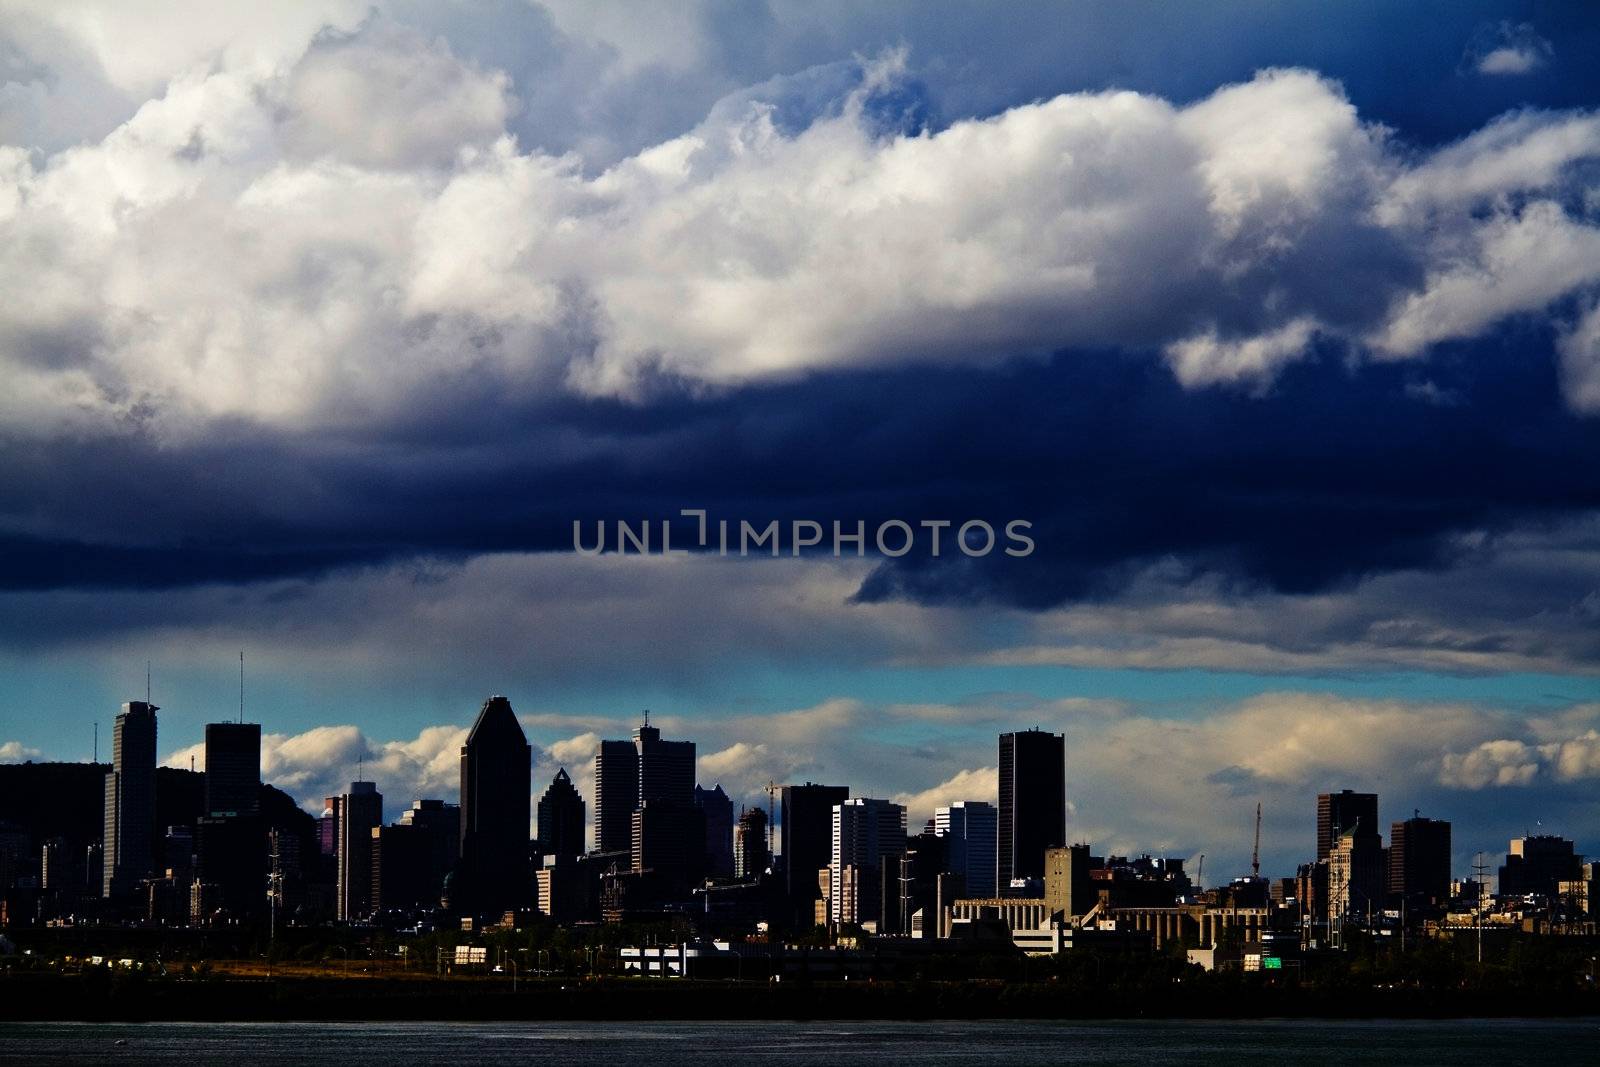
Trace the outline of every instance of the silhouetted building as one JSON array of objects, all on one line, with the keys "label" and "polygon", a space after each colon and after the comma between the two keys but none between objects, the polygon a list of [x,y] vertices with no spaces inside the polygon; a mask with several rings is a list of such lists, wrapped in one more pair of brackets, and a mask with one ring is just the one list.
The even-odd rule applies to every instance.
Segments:
[{"label": "silhouetted building", "polygon": [[584,853],[586,816],[584,801],[564,768],[560,768],[537,804],[537,828],[540,851],[547,857],[563,857],[576,858]]},{"label": "silhouetted building", "polygon": [[214,888],[207,900],[206,922],[239,922],[251,920],[263,912],[267,903],[266,860],[267,849],[265,828],[258,815],[229,815],[225,816],[202,816],[196,821],[195,840],[199,864],[196,878]]},{"label": "silhouetted building", "polygon": [[705,835],[703,812],[693,805],[671,800],[647,800],[634,812],[633,829],[632,870],[639,873],[650,872],[649,886],[659,899],[682,897],[704,877],[705,863],[704,845]]},{"label": "silhouetted building", "polygon": [[883,859],[902,856],[907,850],[905,807],[886,800],[858,798],[843,801],[832,808],[832,835],[829,874],[832,886],[830,921],[837,926],[854,925],[878,921],[882,915]]},{"label": "silhouetted building", "polygon": [[[635,731],[632,742],[602,741],[596,756],[596,850],[602,852],[627,851],[633,858],[633,870],[642,871],[641,862],[686,853],[677,836],[690,822],[701,827],[702,838],[688,851],[696,857],[689,865],[696,871],[704,870],[704,821],[695,805],[695,744],[689,741],[662,741],[659,729],[648,725],[648,717]],[[658,828],[672,839],[659,842],[640,842],[635,835],[640,827]],[[654,806],[650,817],[641,821],[636,815],[645,804]],[[685,869],[674,860],[661,869],[678,873]]]},{"label": "silhouetted building", "polygon": [[936,809],[933,822],[935,833],[946,840],[947,870],[963,877],[967,895],[984,898],[996,896],[998,814],[994,806],[982,801],[962,801]]},{"label": "silhouetted building", "polygon": [[1360,824],[1367,833],[1378,834],[1378,795],[1371,793],[1360,793],[1346,789],[1339,792],[1319,794],[1317,800],[1317,860],[1326,860],[1336,837],[1343,831]]},{"label": "silhouetted building", "polygon": [[1515,897],[1533,893],[1552,899],[1558,895],[1560,882],[1580,879],[1582,872],[1582,858],[1575,853],[1574,842],[1558,836],[1540,834],[1512,840],[1503,865],[1499,868],[1498,892],[1501,897]]},{"label": "silhouetted building", "polygon": [[997,818],[997,889],[1003,894],[1014,879],[1042,879],[1045,868],[1045,850],[1065,844],[1065,761],[1064,736],[1033,730],[999,735],[999,808]]},{"label": "silhouetted building", "polygon": [[501,695],[486,700],[461,752],[461,862],[453,889],[452,908],[474,914],[488,915],[531,906],[533,899],[528,850],[531,807],[531,747],[509,701]]},{"label": "silhouetted building", "polygon": [[338,831],[338,814],[340,797],[336,796],[325,797],[323,812],[318,822],[318,841],[321,854],[327,857],[336,857],[339,836]]},{"label": "silhouetted building", "polygon": [[706,790],[697,785],[694,790],[694,802],[704,816],[705,832],[704,851],[706,876],[728,878],[734,874],[733,849],[733,818],[732,801],[718,783],[712,790]]},{"label": "silhouetted building", "polygon": [[1422,909],[1444,905],[1449,901],[1451,854],[1451,826],[1450,822],[1417,816],[1407,820],[1392,823],[1388,867],[1388,893],[1408,909]]},{"label": "silhouetted building", "polygon": [[258,723],[207,723],[205,730],[204,814],[212,816],[258,814],[260,805],[260,752],[261,728]]},{"label": "silhouetted building", "polygon": [[784,870],[784,888],[792,923],[807,928],[813,925],[816,901],[820,898],[817,876],[818,870],[830,864],[833,830],[833,807],[849,799],[850,792],[847,786],[820,785],[807,782],[803,785],[788,785],[781,788],[779,833],[781,857]]},{"label": "silhouetted building", "polygon": [[758,877],[771,865],[771,859],[767,839],[768,824],[766,812],[759,808],[747,808],[742,812],[734,830],[734,877],[744,880]]},{"label": "silhouetted building", "polygon": [[128,895],[137,890],[141,881],[153,874],[154,862],[156,737],[158,707],[144,701],[125,702],[114,726],[112,770],[106,774],[104,795],[103,872],[102,894],[107,897]]},{"label": "silhouetted building", "polygon": [[372,831],[382,823],[382,796],[371,781],[354,781],[348,792],[341,796],[337,807],[339,835],[337,858],[336,915],[339,920],[349,922],[366,920],[373,910],[372,887]]},{"label": "silhouetted building", "polygon": [[438,907],[444,872],[438,868],[438,852],[434,834],[424,825],[394,824],[372,828],[371,836],[372,901],[374,909],[380,911],[406,911]]},{"label": "silhouetted building", "polygon": [[638,806],[639,769],[637,748],[634,742],[621,740],[605,740],[600,742],[595,759],[595,792],[596,852],[632,851],[632,815]]},{"label": "silhouetted building", "polygon": [[460,836],[461,814],[459,806],[436,799],[417,799],[401,816],[400,825],[421,827],[427,831],[435,849],[435,863],[440,879],[454,867],[460,858]]}]

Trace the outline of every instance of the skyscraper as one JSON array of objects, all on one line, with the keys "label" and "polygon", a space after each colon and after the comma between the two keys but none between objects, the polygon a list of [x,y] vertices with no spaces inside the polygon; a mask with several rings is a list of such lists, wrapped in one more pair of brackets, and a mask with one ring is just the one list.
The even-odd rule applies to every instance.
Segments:
[{"label": "skyscraper", "polygon": [[1388,893],[1412,909],[1425,908],[1445,903],[1449,900],[1451,852],[1451,823],[1417,816],[1410,819],[1393,823],[1391,827],[1388,873]]},{"label": "skyscraper", "polygon": [[732,801],[718,783],[711,791],[696,785],[693,800],[704,816],[705,833],[704,854],[707,876],[727,878],[734,874],[733,849],[733,818]]},{"label": "skyscraper", "polygon": [[597,750],[595,760],[595,798],[596,852],[631,852],[632,815],[638,806],[639,768],[637,747],[634,742],[621,740],[602,740]]},{"label": "skyscraper", "polygon": [[564,768],[560,768],[537,804],[537,832],[540,849],[545,856],[576,858],[585,852],[585,803]]},{"label": "skyscraper", "polygon": [[1034,730],[999,735],[999,809],[997,815],[997,891],[1004,893],[1014,878],[1042,879],[1045,872],[1045,850],[1066,844],[1064,736]]},{"label": "skyscraper", "polygon": [[907,850],[905,807],[889,801],[869,798],[844,800],[833,807],[829,873],[832,887],[831,920],[837,926],[879,921],[882,913],[883,859],[903,856]]},{"label": "skyscraper", "polygon": [[125,702],[114,724],[113,764],[105,779],[102,878],[102,895],[121,896],[137,889],[140,880],[154,874],[155,786],[157,707],[145,701]]},{"label": "skyscraper", "polygon": [[342,795],[338,807],[338,826],[339,836],[337,858],[336,917],[342,921],[359,921],[369,917],[373,909],[372,831],[382,823],[382,796],[371,781],[353,781],[348,793]]},{"label": "skyscraper", "polygon": [[452,891],[452,906],[479,915],[498,915],[516,908],[534,905],[528,851],[531,804],[531,748],[507,698],[493,695],[484,704],[461,752],[461,862]]},{"label": "skyscraper", "polygon": [[260,821],[260,724],[212,723],[205,726],[204,812],[196,829],[200,880],[217,888],[213,902],[234,919],[254,916],[265,904],[266,832]]},{"label": "skyscraper", "polygon": [[1367,833],[1378,834],[1378,796],[1371,793],[1358,793],[1345,788],[1339,792],[1319,794],[1317,800],[1317,860],[1327,859],[1336,838],[1343,831],[1359,824]]},{"label": "skyscraper", "polygon": [[663,741],[658,728],[649,726],[648,717],[635,731],[631,742],[614,740],[602,741],[596,755],[596,850],[602,852],[637,851],[638,843],[634,840],[635,812],[645,803],[655,803],[658,818],[669,805],[693,808],[695,783],[695,743],[686,741]]},{"label": "skyscraper", "polygon": [[739,879],[750,879],[760,876],[771,863],[767,840],[768,821],[765,811],[758,807],[744,809],[734,829],[734,876]]},{"label": "skyscraper", "polygon": [[785,895],[789,904],[791,923],[809,929],[813,923],[815,903],[820,897],[817,875],[820,869],[830,865],[834,806],[849,799],[850,787],[822,785],[808,782],[803,785],[786,785],[781,788],[779,833]]},{"label": "skyscraper", "polygon": [[261,728],[259,724],[226,722],[206,724],[205,731],[204,813],[211,816],[254,815],[260,811],[260,754]]},{"label": "skyscraper", "polygon": [[935,810],[934,833],[945,839],[947,869],[964,877],[967,895],[976,899],[996,896],[997,842],[997,812],[994,806],[982,801],[962,801]]}]

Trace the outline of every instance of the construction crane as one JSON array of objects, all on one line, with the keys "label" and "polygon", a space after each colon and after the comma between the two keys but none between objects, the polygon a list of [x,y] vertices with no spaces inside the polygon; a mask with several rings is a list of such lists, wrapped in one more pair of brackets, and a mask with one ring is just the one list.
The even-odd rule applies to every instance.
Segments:
[{"label": "construction crane", "polygon": [[1254,845],[1252,855],[1252,878],[1258,880],[1260,867],[1259,854],[1262,811],[1262,805],[1258,800],[1255,822]]}]

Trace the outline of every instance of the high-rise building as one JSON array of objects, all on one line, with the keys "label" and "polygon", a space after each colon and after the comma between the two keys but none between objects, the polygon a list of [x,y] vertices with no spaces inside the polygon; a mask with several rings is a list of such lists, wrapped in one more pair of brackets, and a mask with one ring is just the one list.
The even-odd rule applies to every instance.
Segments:
[{"label": "high-rise building", "polygon": [[507,697],[493,695],[484,704],[461,752],[461,862],[452,891],[452,907],[479,915],[495,915],[534,904],[528,849],[531,806],[531,747]]},{"label": "high-rise building", "polygon": [[703,813],[692,804],[668,800],[645,800],[634,813],[632,839],[632,869],[636,872],[650,872],[655,893],[668,897],[684,894],[703,877],[705,868],[704,846],[705,834]]},{"label": "high-rise building", "polygon": [[843,801],[833,807],[829,876],[833,887],[830,920],[837,926],[879,921],[881,914],[883,860],[897,858],[907,851],[905,807],[890,801],[870,798],[858,798]]},{"label": "high-rise building", "polygon": [[412,807],[401,813],[400,826],[421,828],[432,851],[428,877],[435,883],[429,891],[436,905],[439,899],[444,877],[455,868],[460,858],[460,835],[461,815],[459,806],[436,799],[419,799],[414,801]]},{"label": "high-rise building", "polygon": [[545,856],[575,858],[585,853],[585,803],[565,769],[560,768],[539,801],[537,807],[537,830],[540,850]]},{"label": "high-rise building", "polygon": [[1327,902],[1330,931],[1344,925],[1366,924],[1384,908],[1383,895],[1387,878],[1380,834],[1366,830],[1359,822],[1340,831],[1334,839],[1327,859],[1328,895]]},{"label": "high-rise building", "polygon": [[209,900],[209,921],[240,921],[252,918],[264,911],[267,901],[267,832],[258,815],[204,815],[199,818],[195,830],[195,844],[198,856],[197,878],[211,888]]},{"label": "high-rise building", "polygon": [[1359,793],[1345,788],[1339,792],[1319,794],[1317,800],[1317,857],[1318,861],[1327,859],[1335,839],[1341,832],[1359,824],[1367,833],[1379,834],[1378,807],[1378,795],[1371,793]]},{"label": "high-rise building", "polygon": [[145,701],[125,702],[114,724],[113,764],[105,779],[102,867],[102,894],[108,897],[129,895],[138,888],[140,881],[154,873],[155,785],[157,707]]},{"label": "high-rise building", "polygon": [[646,803],[656,804],[656,816],[662,816],[669,804],[692,809],[694,802],[695,743],[688,741],[662,741],[659,729],[648,725],[648,717],[635,731],[632,742],[609,740],[601,742],[595,758],[596,851],[602,852],[638,851],[638,843],[634,840],[635,812]]},{"label": "high-rise building", "polygon": [[1577,880],[1581,877],[1582,859],[1575,852],[1574,842],[1556,835],[1540,834],[1511,840],[1504,864],[1499,868],[1497,886],[1500,897],[1511,897],[1538,894],[1551,899],[1559,893],[1559,882]]},{"label": "high-rise building", "polygon": [[338,815],[340,796],[325,797],[323,811],[318,821],[318,836],[319,850],[324,857],[336,857],[338,840]]},{"label": "high-rise building", "polygon": [[786,785],[781,788],[779,829],[781,860],[783,864],[785,897],[789,904],[791,922],[809,929],[813,924],[816,900],[822,899],[816,873],[831,862],[833,807],[849,799],[850,787],[822,785],[808,782],[803,785]]},{"label": "high-rise building", "polygon": [[734,830],[734,876],[739,879],[746,880],[758,877],[770,866],[771,860],[767,839],[768,823],[765,811],[758,807],[745,809],[741,814]]},{"label": "high-rise building", "polygon": [[1446,904],[1449,900],[1451,853],[1451,823],[1417,816],[1410,819],[1392,823],[1390,843],[1387,886],[1390,896],[1399,900],[1409,909],[1422,909]]},{"label": "high-rise building", "polygon": [[377,790],[375,783],[368,781],[353,781],[348,792],[342,795],[339,801],[336,900],[336,918],[345,922],[366,920],[373,910],[372,887],[372,831],[382,823],[382,796]]},{"label": "high-rise building", "polygon": [[733,822],[732,801],[718,783],[711,791],[697,785],[694,790],[694,801],[704,817],[705,831],[704,855],[707,876],[727,878],[734,874],[733,849]]},{"label": "high-rise building", "polygon": [[1035,729],[999,735],[999,809],[997,815],[997,889],[1003,894],[1014,879],[1042,879],[1045,871],[1045,850],[1065,844],[1065,756],[1064,737]]},{"label": "high-rise building", "polygon": [[935,834],[945,839],[947,870],[963,877],[967,893],[974,898],[990,898],[996,895],[998,813],[993,805],[980,801],[960,801],[949,806],[936,809],[933,822]]},{"label": "high-rise building", "polygon": [[1044,880],[1046,908],[1051,914],[1060,913],[1067,920],[1084,914],[1092,908],[1099,895],[1094,893],[1090,872],[1092,861],[1087,843],[1047,849]]},{"label": "high-rise building", "polygon": [[634,742],[621,740],[605,740],[600,742],[595,759],[595,800],[596,852],[631,852],[632,816],[638,805],[639,770],[638,751]]},{"label": "high-rise building", "polygon": [[212,816],[256,815],[260,806],[260,770],[261,728],[258,723],[207,723],[205,730],[204,814]]}]

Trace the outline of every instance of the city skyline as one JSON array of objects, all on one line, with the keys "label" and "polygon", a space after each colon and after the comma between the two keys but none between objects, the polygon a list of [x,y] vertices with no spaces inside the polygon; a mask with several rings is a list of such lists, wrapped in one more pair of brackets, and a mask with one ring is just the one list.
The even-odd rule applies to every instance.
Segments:
[{"label": "city skyline", "polygon": [[[455,801],[470,713],[489,692],[507,693],[532,753],[533,797],[564,766],[596,819],[592,747],[651,725],[697,743],[697,782],[749,805],[769,782],[828,782],[906,806],[914,823],[954,800],[1001,802],[995,735],[1036,728],[1066,737],[1069,832],[1103,846],[1247,870],[1259,802],[1263,861],[1279,871],[1300,860],[1308,795],[1346,787],[1454,821],[1453,865],[1541,826],[1583,842],[1600,834],[1600,67],[1600,22],[1586,6],[1483,0],[1436,6],[1121,3],[948,4],[685,3],[666,13],[566,0],[438,5],[362,0],[180,8],[0,1],[0,289],[0,487],[0,761],[84,761],[110,752],[116,707],[140,695],[162,706],[158,759],[180,769],[203,757],[205,724],[243,717],[261,723],[261,774],[313,811],[361,777],[379,782],[389,821],[417,797]],[[674,531],[672,553],[574,552],[574,531],[645,525]],[[782,545],[728,559],[679,535],[779,523]],[[958,530],[971,519],[1002,533],[993,552],[963,552]],[[791,534],[804,522],[835,527],[807,552]],[[1028,522],[1029,554],[1004,552],[1010,522]],[[898,523],[916,534],[906,553],[876,535]]]},{"label": "city skyline", "polygon": [[[1470,848],[1446,848],[1443,853],[1452,878],[1470,877],[1473,865],[1485,856],[1501,856],[1506,841],[1548,835],[1576,841],[1581,853],[1583,836],[1540,821],[1514,829],[1503,837],[1493,837],[1495,831],[1466,822],[1461,815],[1445,810],[1424,810],[1410,806],[1390,808],[1384,805],[1385,786],[1380,782],[1376,793],[1355,791],[1340,783],[1328,782],[1314,792],[1302,797],[1286,821],[1292,828],[1277,841],[1264,836],[1256,856],[1265,857],[1260,866],[1274,877],[1287,877],[1304,863],[1328,858],[1329,845],[1340,827],[1375,837],[1383,851],[1382,867],[1370,876],[1385,884],[1390,875],[1391,828],[1403,824],[1441,822],[1447,825],[1446,841],[1464,839],[1475,842]],[[969,778],[916,794],[874,792],[870,779],[863,783],[814,785],[807,779],[806,789],[824,789],[839,794],[835,799],[854,797],[897,806],[904,814],[906,832],[913,836],[924,823],[941,826],[941,835],[961,826],[944,813],[952,805],[988,809],[989,854],[994,857],[991,869],[996,887],[1002,884],[998,851],[998,777],[990,796],[977,795],[985,788],[981,781]],[[539,806],[552,791],[570,790],[583,821],[584,851],[602,852],[596,833],[597,806],[593,799],[596,759],[602,751],[599,739],[594,740],[587,760],[580,756],[564,764],[550,761],[550,750],[543,750],[544,762],[539,762],[539,747],[527,745],[530,761],[529,786],[528,839],[539,841]],[[444,785],[430,791],[386,791],[382,773],[372,771],[363,756],[355,765],[360,776],[351,775],[335,795],[294,798],[308,815],[326,815],[325,802],[349,798],[351,784],[371,798],[361,829],[408,823],[417,804],[446,804],[451,811],[458,811],[459,789]],[[1070,817],[1061,836],[1065,844],[1087,846],[1105,855],[1169,857],[1186,864],[1192,873],[1200,856],[1210,856],[1216,877],[1207,884],[1220,885],[1248,873],[1249,864],[1236,861],[1236,851],[1225,843],[1183,851],[1158,848],[1127,837],[1094,838],[1077,834]],[[770,798],[764,786],[746,795],[732,795],[732,817],[726,827],[729,847],[733,846],[735,825],[742,811],[761,810],[765,827],[765,810],[773,809],[773,858],[782,857],[786,828],[778,793],[801,786],[797,780],[771,782],[775,789]],[[200,756],[191,765],[188,748],[158,765],[200,771],[205,777],[207,806],[213,791],[212,778],[205,773],[204,740],[198,747]],[[694,741],[662,742],[660,728],[635,722],[633,741],[621,742],[634,752],[642,732],[655,745],[684,745],[692,752]],[[228,721],[207,726],[230,728],[226,734],[237,733],[241,738],[258,736],[260,724]],[[460,775],[471,730],[463,727],[451,772]],[[694,783],[695,805],[703,788],[709,793],[725,787],[719,779],[704,780],[697,769]],[[512,706],[503,696],[487,700],[476,718],[480,721],[491,708],[505,716]],[[1067,809],[1073,809],[1071,755],[1066,756],[1064,785]],[[999,735],[1002,754],[1009,738],[1039,732],[1037,726]],[[829,832],[827,826],[818,824],[825,856]],[[281,787],[262,773],[258,785]],[[228,766],[229,777],[236,780],[239,773],[234,760]],[[1240,802],[1247,817],[1253,808],[1249,797]],[[637,782],[639,765],[636,760],[627,771]],[[114,807],[106,807],[107,826],[112,826]],[[826,818],[832,803],[822,805],[817,812]],[[638,810],[638,800],[635,793],[628,813]],[[553,767],[550,773],[541,778],[541,767]],[[677,718],[656,721],[682,725]],[[136,700],[132,707],[155,707]],[[1376,816],[1376,829],[1364,825]],[[804,872],[798,872],[794,879],[805,882]],[[950,862],[957,862],[958,853],[952,851]],[[228,747],[237,747],[238,742],[228,741]],[[334,825],[343,825],[342,815]],[[105,878],[111,877],[108,863]]]}]

